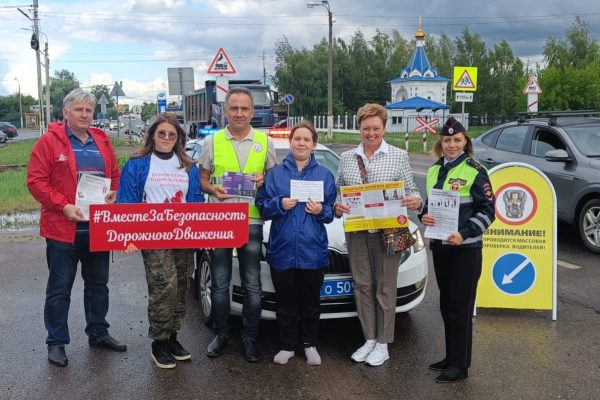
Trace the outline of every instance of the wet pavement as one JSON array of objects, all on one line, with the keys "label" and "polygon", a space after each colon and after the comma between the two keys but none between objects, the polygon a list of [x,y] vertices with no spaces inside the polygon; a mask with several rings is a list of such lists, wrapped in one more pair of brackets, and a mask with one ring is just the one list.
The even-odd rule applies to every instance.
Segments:
[{"label": "wet pavement", "polygon": [[[162,370],[155,367],[150,357],[150,340],[147,336],[147,293],[141,256],[114,253],[110,279],[111,305],[108,317],[111,334],[129,346],[126,353],[114,353],[89,348],[84,330],[81,277],[77,277],[74,285],[69,322],[72,343],[67,346],[69,367],[59,368],[48,365],[43,322],[43,306],[47,273],[44,242],[31,230],[0,232],[0,399],[230,399],[549,399],[600,399],[600,257],[584,249],[571,228],[559,225],[558,256],[567,266],[558,268],[558,321],[553,322],[549,311],[479,310],[475,322],[473,363],[468,381],[452,384],[434,384],[436,373],[427,369],[427,365],[441,358],[443,349],[443,327],[438,308],[438,293],[431,264],[428,289],[424,302],[411,312],[397,316],[395,342],[390,347],[390,361],[377,368],[351,362],[349,356],[363,341],[358,319],[322,321],[320,352],[324,363],[317,367],[307,366],[303,355],[297,355],[286,366],[274,365],[271,359],[278,350],[275,322],[262,321],[260,344],[265,352],[264,360],[254,365],[242,359],[239,332],[235,330],[231,345],[222,358],[208,359],[204,350],[213,337],[211,331],[201,323],[198,300],[190,298],[188,315],[178,338],[193,355],[192,362],[180,362],[175,370]],[[417,184],[422,186],[424,168],[431,163],[430,157],[410,155]],[[353,146],[333,145],[337,152]],[[240,319],[232,318],[235,327],[240,328]]]},{"label": "wet pavement", "polygon": [[[391,359],[379,368],[351,362],[349,356],[363,342],[358,319],[322,321],[320,350],[324,364],[315,368],[307,365],[303,355],[297,355],[286,366],[274,365],[271,359],[278,350],[276,328],[273,322],[262,322],[260,344],[265,352],[265,359],[254,365],[242,359],[239,331],[235,332],[230,346],[223,357],[209,360],[204,351],[213,334],[201,322],[197,300],[190,299],[188,315],[178,338],[192,353],[192,362],[180,362],[174,370],[157,369],[151,360],[146,311],[147,293],[141,256],[114,254],[110,277],[111,305],[108,317],[111,334],[128,345],[128,352],[114,353],[89,348],[84,330],[81,277],[77,277],[73,291],[70,318],[71,343],[67,347],[69,367],[61,368],[48,365],[43,322],[43,306],[47,270],[45,264],[45,244],[31,230],[0,235],[0,328],[2,340],[0,350],[0,399],[181,399],[219,399],[230,398],[253,399],[441,399],[600,399],[600,311],[586,298],[597,298],[600,269],[596,268],[598,256],[587,254],[590,263],[577,270],[559,268],[559,288],[558,321],[552,322],[550,312],[499,310],[480,310],[475,322],[473,363],[468,381],[452,384],[434,384],[436,373],[427,369],[428,364],[441,358],[443,345],[442,323],[437,304],[438,294],[432,269],[426,298],[420,306],[408,313],[397,316],[395,342],[390,347]],[[574,293],[580,287],[593,292]],[[234,326],[239,327],[239,319],[234,319]],[[581,278],[594,281],[582,283]]]}]

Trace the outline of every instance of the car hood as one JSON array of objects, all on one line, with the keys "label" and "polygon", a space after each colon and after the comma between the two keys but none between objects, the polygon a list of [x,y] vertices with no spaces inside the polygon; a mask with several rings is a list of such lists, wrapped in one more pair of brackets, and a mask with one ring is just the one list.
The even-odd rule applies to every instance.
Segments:
[{"label": "car hood", "polygon": [[[328,246],[330,250],[333,250],[341,254],[346,254],[348,253],[343,224],[343,219],[339,218],[335,218],[330,224],[325,224],[329,242]],[[265,245],[268,241],[271,223],[271,221],[266,221],[263,227],[263,236]],[[409,225],[410,232],[413,233],[419,228],[410,220]]]}]

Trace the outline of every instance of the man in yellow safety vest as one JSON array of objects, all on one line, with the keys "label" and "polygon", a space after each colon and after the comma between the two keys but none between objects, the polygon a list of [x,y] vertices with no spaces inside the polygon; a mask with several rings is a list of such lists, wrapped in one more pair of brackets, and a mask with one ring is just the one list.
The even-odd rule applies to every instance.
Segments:
[{"label": "man in yellow safety vest", "polygon": [[[248,202],[250,222],[249,231],[249,241],[237,250],[240,278],[243,289],[243,305],[242,318],[244,326],[242,332],[245,359],[250,362],[259,362],[262,354],[256,343],[261,312],[261,293],[260,264],[263,236],[263,222],[254,203],[254,197],[245,197],[228,193],[222,185],[224,175],[231,173],[241,173],[252,176],[257,188],[263,184],[265,172],[278,164],[274,146],[265,133],[251,128],[250,124],[254,111],[252,95],[248,88],[234,87],[228,91],[225,102],[225,110],[228,124],[225,128],[206,138],[199,158],[202,192],[209,194],[209,201],[217,202]],[[229,342],[230,328],[228,321],[230,309],[230,295],[229,290],[232,272],[232,248],[213,250],[211,269],[211,315],[215,337],[207,348],[207,355],[212,358],[220,356]]]}]

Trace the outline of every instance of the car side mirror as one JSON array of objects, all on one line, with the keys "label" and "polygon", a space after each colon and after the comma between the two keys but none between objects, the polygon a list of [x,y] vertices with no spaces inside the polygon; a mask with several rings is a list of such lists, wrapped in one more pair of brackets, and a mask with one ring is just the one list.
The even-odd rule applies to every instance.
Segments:
[{"label": "car side mirror", "polygon": [[548,161],[553,162],[568,162],[572,161],[571,157],[568,154],[565,149],[557,149],[548,151],[544,154],[544,158]]}]

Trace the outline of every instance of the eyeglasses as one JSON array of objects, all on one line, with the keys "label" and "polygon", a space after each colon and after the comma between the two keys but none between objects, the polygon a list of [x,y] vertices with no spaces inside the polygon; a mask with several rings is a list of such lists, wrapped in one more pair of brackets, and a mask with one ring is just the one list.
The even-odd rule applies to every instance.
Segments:
[{"label": "eyeglasses", "polygon": [[157,135],[160,139],[169,139],[169,140],[177,138],[178,135],[177,132],[171,132],[159,131],[158,130]]}]

